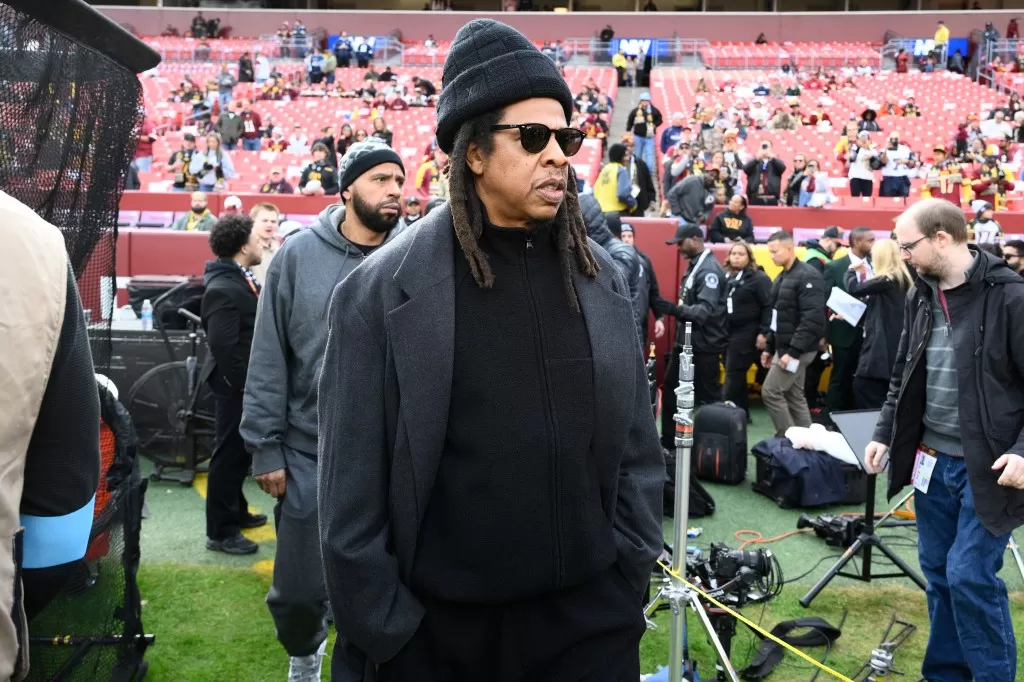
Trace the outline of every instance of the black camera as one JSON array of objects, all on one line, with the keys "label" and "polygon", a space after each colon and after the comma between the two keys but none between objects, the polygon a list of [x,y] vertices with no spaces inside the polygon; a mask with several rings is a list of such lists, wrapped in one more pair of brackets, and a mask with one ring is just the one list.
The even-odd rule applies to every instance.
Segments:
[{"label": "black camera", "polygon": [[712,543],[710,549],[710,560],[715,569],[716,576],[722,580],[730,580],[739,575],[742,569],[746,568],[760,576],[768,575],[771,570],[771,552],[765,549],[753,550],[732,550],[727,546],[721,543]]},{"label": "black camera", "polygon": [[775,556],[768,549],[746,550],[734,550],[722,543],[712,543],[706,558],[689,562],[687,568],[695,583],[717,599],[732,606],[738,606],[770,600],[781,592],[783,581],[781,569]]},{"label": "black camera", "polygon": [[812,528],[819,538],[823,538],[828,546],[847,548],[853,544],[862,532],[864,523],[862,517],[848,517],[832,515],[821,515],[815,518],[802,513],[797,524],[798,529]]}]

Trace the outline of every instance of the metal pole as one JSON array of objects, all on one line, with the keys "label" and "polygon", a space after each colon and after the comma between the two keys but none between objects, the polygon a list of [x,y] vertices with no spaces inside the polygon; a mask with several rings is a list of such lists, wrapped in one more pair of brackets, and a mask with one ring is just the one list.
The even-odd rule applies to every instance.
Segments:
[{"label": "metal pole", "polygon": [[[688,512],[689,508],[691,453],[693,442],[693,423],[692,418],[694,381],[691,340],[692,322],[686,322],[679,361],[679,382],[675,390],[677,410],[673,418],[676,425],[674,442],[676,449],[675,473],[676,493],[674,516],[674,539],[672,555],[672,567],[676,574],[684,576],[686,572]],[[673,606],[670,623],[669,682],[678,682],[683,678],[683,628],[686,615],[684,606]]]}]

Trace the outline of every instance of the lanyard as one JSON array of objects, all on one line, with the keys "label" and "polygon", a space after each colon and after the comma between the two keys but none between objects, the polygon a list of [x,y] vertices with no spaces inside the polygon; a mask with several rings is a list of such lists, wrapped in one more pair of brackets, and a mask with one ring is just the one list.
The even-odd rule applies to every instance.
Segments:
[{"label": "lanyard", "polygon": [[692,287],[696,274],[704,260],[710,252],[710,249],[705,249],[699,257],[693,267],[684,284],[684,292],[689,291]]}]

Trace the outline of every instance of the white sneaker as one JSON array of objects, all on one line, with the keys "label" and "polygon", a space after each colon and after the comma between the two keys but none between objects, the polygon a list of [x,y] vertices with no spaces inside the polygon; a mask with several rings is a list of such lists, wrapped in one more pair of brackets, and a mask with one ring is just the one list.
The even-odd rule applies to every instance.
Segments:
[{"label": "white sneaker", "polygon": [[314,654],[300,657],[290,657],[290,661],[288,678],[288,682],[321,682],[321,674],[322,662],[326,649],[326,639]]}]

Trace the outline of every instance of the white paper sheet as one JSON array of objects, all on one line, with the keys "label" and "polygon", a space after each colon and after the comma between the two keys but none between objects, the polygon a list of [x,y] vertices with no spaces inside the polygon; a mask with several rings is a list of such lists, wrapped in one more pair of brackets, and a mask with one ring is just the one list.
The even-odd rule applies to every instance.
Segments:
[{"label": "white paper sheet", "polygon": [[866,309],[867,305],[863,302],[855,298],[837,287],[833,287],[826,303],[827,307],[836,313],[841,315],[846,322],[854,326],[858,324]]}]

